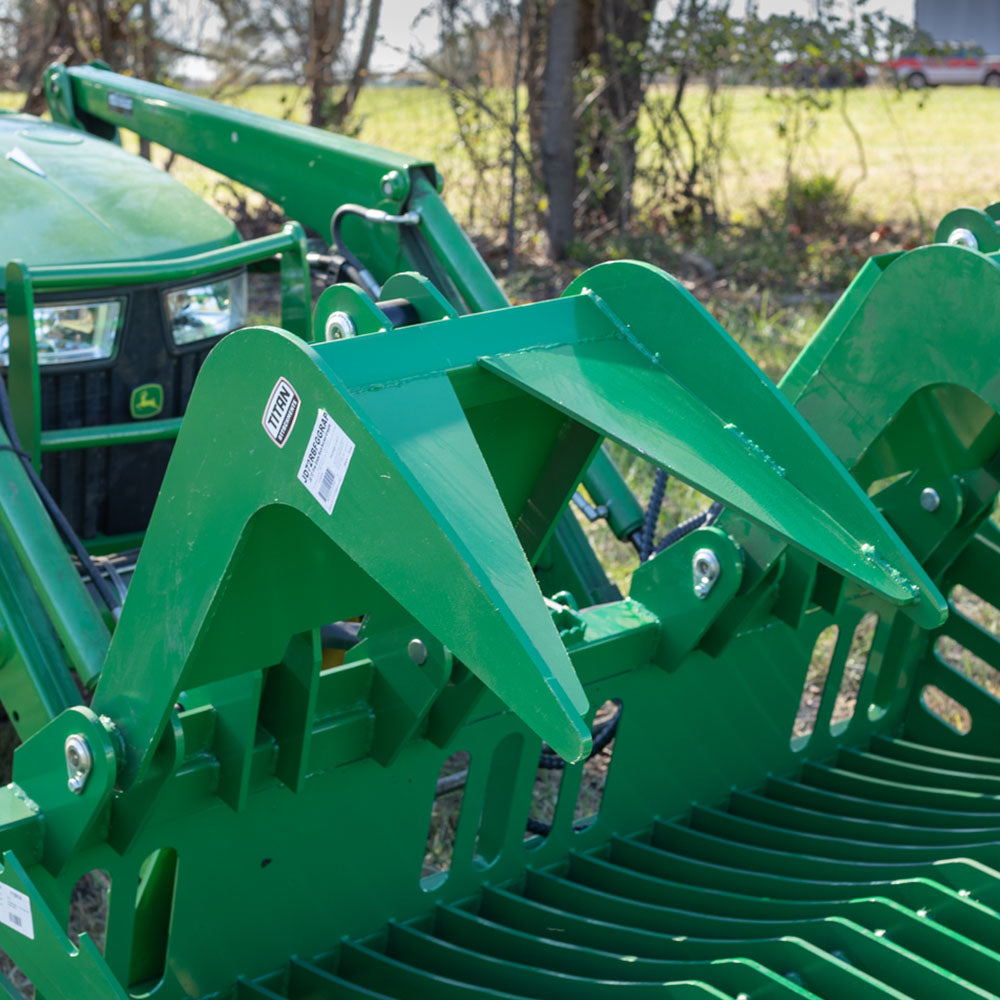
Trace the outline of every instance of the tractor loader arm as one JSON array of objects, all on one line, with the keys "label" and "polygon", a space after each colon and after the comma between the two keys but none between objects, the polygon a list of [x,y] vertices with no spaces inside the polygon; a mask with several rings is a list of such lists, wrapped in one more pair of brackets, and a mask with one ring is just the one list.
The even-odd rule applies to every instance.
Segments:
[{"label": "tractor loader arm", "polygon": [[370,225],[348,217],[343,225],[352,247],[380,282],[396,272],[415,268],[430,277],[464,312],[501,307],[508,302],[485,263],[438,196],[440,177],[431,163],[391,152],[326,131],[276,119],[133,78],[125,77],[94,65],[69,68],[57,64],[46,71],[45,89],[53,119],[111,139],[120,125],[250,187],[272,200],[289,216],[327,238],[336,208],[351,203],[397,215],[409,210],[420,214],[420,226]]},{"label": "tractor loader arm", "polygon": [[[492,273],[440,197],[441,179],[432,163],[386,151],[330,132],[279,120],[111,72],[98,64],[79,67],[50,66],[45,75],[46,94],[53,120],[114,140],[120,126],[184,155],[266,195],[290,217],[337,245],[337,252],[351,255],[358,266],[358,280],[383,284],[395,273],[414,270],[428,278],[458,314],[503,308],[509,302]],[[568,510],[539,560],[559,564],[547,579],[592,597],[615,598],[621,596],[591,552],[572,514]],[[587,485],[600,504],[614,506],[616,515],[625,506],[639,506],[616,468],[597,456],[601,475],[584,474]],[[316,329],[317,339],[329,331]],[[376,286],[367,290],[377,298]]]}]

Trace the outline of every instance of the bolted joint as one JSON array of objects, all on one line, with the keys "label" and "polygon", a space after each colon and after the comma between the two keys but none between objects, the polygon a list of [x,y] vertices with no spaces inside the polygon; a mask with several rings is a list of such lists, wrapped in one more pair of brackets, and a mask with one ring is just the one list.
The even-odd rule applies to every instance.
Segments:
[{"label": "bolted joint", "polygon": [[948,235],[947,242],[950,245],[955,245],[967,247],[975,250],[979,249],[978,239],[972,231],[964,227],[957,227]]},{"label": "bolted joint", "polygon": [[717,554],[710,548],[701,548],[696,551],[692,560],[693,587],[695,595],[700,599],[705,599],[714,587],[721,573],[721,566]]},{"label": "bolted joint", "polygon": [[920,496],[920,504],[923,510],[929,512],[933,512],[937,511],[941,504],[941,499],[939,493],[931,487],[927,487],[922,490]]},{"label": "bolted joint", "polygon": [[380,189],[383,197],[395,201],[403,201],[409,193],[409,180],[405,173],[397,170],[392,170],[383,175],[380,181]]},{"label": "bolted joint", "polygon": [[71,734],[65,741],[65,756],[68,773],[68,787],[76,795],[82,794],[92,771],[94,762],[93,755],[89,744],[84,736],[80,734]]},{"label": "bolted joint", "polygon": [[326,321],[325,330],[325,337],[327,341],[352,338],[357,335],[357,329],[350,315],[343,311],[338,310],[330,314]]}]

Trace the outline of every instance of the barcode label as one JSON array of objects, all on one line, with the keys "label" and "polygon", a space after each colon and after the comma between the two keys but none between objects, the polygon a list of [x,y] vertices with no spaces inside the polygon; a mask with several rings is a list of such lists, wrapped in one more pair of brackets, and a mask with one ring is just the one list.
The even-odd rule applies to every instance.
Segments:
[{"label": "barcode label", "polygon": [[355,446],[353,442],[325,410],[320,408],[298,473],[298,478],[321,505],[328,514],[332,513],[345,477]]},{"label": "barcode label", "polygon": [[30,899],[27,895],[11,887],[0,884],[0,922],[29,938],[34,940],[33,922]]},{"label": "barcode label", "polygon": [[324,471],[322,481],[318,493],[320,500],[324,503],[328,502],[332,490],[336,481],[336,477],[333,472],[328,469]]}]

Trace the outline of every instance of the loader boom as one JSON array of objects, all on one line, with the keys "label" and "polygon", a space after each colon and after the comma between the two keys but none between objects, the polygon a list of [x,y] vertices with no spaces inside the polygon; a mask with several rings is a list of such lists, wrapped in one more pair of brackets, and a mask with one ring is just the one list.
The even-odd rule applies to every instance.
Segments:
[{"label": "loader boom", "polygon": [[325,236],[335,209],[349,202],[398,214],[408,210],[420,212],[421,224],[417,233],[405,233],[397,226],[387,225],[353,230],[359,251],[381,282],[398,271],[417,269],[429,276],[461,311],[478,311],[506,306],[507,300],[476,249],[442,204],[437,189],[439,178],[433,164],[399,155],[338,135],[254,113],[91,66],[68,68],[56,65],[47,71],[44,84],[53,119],[109,137],[121,126],[257,190],[272,200],[289,216]]}]

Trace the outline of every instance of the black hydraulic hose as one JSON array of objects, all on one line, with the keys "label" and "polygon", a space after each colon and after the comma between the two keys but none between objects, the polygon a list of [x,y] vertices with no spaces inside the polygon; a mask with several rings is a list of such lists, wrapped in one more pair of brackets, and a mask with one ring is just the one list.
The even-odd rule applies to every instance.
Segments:
[{"label": "black hydraulic hose", "polygon": [[342,255],[311,252],[306,255],[311,272],[322,275],[327,285],[337,284],[347,281],[363,286],[363,282],[357,268],[346,260]]},{"label": "black hydraulic hose", "polygon": [[357,272],[361,284],[373,299],[377,300],[381,293],[381,287],[376,279],[363,263],[348,247],[341,232],[341,226],[344,218],[348,215],[356,215],[374,224],[419,225],[420,215],[413,211],[398,215],[352,203],[346,203],[336,209],[331,220],[331,235],[333,243],[349,265]]},{"label": "black hydraulic hose", "polygon": [[85,570],[89,575],[96,589],[116,620],[123,604],[111,587],[98,570],[82,542],[36,472],[29,455],[24,451],[16,431],[11,410],[5,379],[0,376],[0,422],[11,443],[3,449],[10,450],[19,456],[31,482],[54,524]]},{"label": "black hydraulic hose", "polygon": [[[620,701],[614,699],[615,713],[592,731],[592,747],[588,760],[599,754],[608,746],[615,735],[621,716],[622,706]],[[544,744],[540,756],[539,769],[561,769],[566,767],[566,761]],[[551,824],[529,816],[526,821],[526,832],[546,837],[552,829]],[[584,823],[579,825],[574,825],[574,830],[584,830],[589,823]]]},{"label": "black hydraulic hose", "polygon": [[360,622],[348,621],[331,623],[320,628],[321,645],[323,649],[340,650],[347,651],[359,643]]},{"label": "black hydraulic hose", "polygon": [[704,525],[713,523],[722,509],[722,503],[714,502],[709,508],[689,518],[677,525],[666,534],[656,546],[653,554],[657,554],[675,543],[696,529]]},{"label": "black hydraulic hose", "polygon": [[665,469],[657,468],[655,477],[648,504],[645,512],[642,526],[638,534],[637,548],[640,561],[644,562],[652,555],[656,528],[665,495],[665,491],[669,476]]},{"label": "black hydraulic hose", "polygon": [[530,833],[542,836],[547,836],[551,831],[552,825],[543,821],[534,818],[529,816],[526,822],[526,830]]}]

